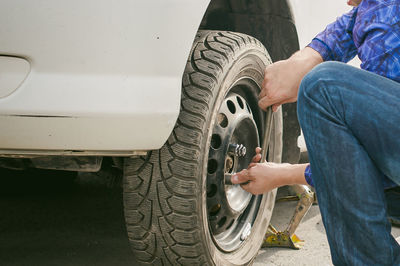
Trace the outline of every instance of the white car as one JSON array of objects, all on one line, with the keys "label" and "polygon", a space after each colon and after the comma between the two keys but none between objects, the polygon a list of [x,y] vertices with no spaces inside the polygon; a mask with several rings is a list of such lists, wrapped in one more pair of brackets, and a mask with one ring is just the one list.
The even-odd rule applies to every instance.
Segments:
[{"label": "white car", "polygon": [[[258,108],[257,104],[264,68],[273,61],[284,59],[300,48],[290,3],[284,0],[169,0],[141,1],[129,0],[107,1],[45,0],[29,1],[1,0],[0,8],[0,166],[15,169],[30,167],[74,171],[99,171],[105,157],[111,157],[115,167],[124,168],[124,201],[127,230],[137,262],[142,265],[196,264],[207,265],[250,265],[259,249],[271,217],[275,199],[275,191],[255,197],[236,186],[225,183],[224,174],[236,172],[247,166],[264,136],[265,113]],[[300,130],[296,118],[296,106],[291,104],[274,114],[272,136],[267,157],[268,161],[298,162],[299,150],[296,144]]]}]

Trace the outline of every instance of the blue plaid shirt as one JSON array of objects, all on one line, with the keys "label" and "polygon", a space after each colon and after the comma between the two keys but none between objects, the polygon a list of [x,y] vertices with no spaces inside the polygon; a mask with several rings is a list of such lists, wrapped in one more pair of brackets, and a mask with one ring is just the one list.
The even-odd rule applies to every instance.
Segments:
[{"label": "blue plaid shirt", "polygon": [[327,26],[325,30],[317,35],[308,46],[319,52],[325,61],[336,61],[347,62],[357,55],[358,55],[362,63],[361,68],[391,79],[400,82],[400,0],[363,0],[360,5],[349,12],[340,17],[333,23]]},{"label": "blue plaid shirt", "polygon": [[[336,61],[347,62],[357,55],[361,61],[361,68],[396,81],[400,83],[400,0],[363,0],[360,5],[349,12],[340,17],[333,23],[327,26],[325,30],[317,35],[308,46],[319,52],[325,61]],[[313,186],[312,175],[310,166],[308,166],[305,172],[306,181]],[[385,177],[384,184],[386,188],[396,186],[390,179]]]}]

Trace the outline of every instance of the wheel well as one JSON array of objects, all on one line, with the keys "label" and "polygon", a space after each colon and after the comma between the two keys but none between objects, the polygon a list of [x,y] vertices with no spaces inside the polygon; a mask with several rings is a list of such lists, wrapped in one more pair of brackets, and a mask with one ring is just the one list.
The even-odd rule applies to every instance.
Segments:
[{"label": "wheel well", "polygon": [[[279,61],[287,58],[299,49],[297,33],[290,5],[287,0],[211,0],[200,26],[200,29],[207,30],[217,30],[232,31],[247,34],[256,38],[266,47],[273,61]],[[300,134],[300,127],[297,118],[296,103],[292,104],[287,104],[283,106],[283,119],[284,123],[283,138],[283,153],[282,162],[298,163],[300,156],[300,151],[297,145],[297,138]]]}]

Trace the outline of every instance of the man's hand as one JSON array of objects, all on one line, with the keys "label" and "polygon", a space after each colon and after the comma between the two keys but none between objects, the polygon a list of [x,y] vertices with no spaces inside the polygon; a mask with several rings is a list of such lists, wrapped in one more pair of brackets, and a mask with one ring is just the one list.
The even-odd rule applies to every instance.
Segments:
[{"label": "man's hand", "polygon": [[279,106],[283,104],[297,101],[297,94],[299,85],[303,76],[301,66],[297,66],[296,61],[288,59],[288,60],[279,61],[266,67],[262,86],[262,90],[259,96],[259,107],[265,110],[268,106],[272,106],[273,111],[275,112]]},{"label": "man's hand", "polygon": [[[304,173],[307,164],[300,164],[294,165],[288,164],[268,163],[270,162],[258,163],[261,159],[261,148],[256,148],[256,153],[247,169],[245,169],[233,175],[231,181],[234,184],[241,184],[242,188],[247,191],[255,195],[264,193],[272,190],[280,186],[296,184],[308,184],[305,180]],[[248,181],[250,181],[248,184],[242,184]]]},{"label": "man's hand", "polygon": [[307,47],[296,53],[288,59],[286,60],[279,61],[266,67],[262,86],[262,90],[259,96],[259,107],[265,110],[267,107],[272,105],[272,108],[275,113],[279,106],[283,104],[297,101],[298,88],[303,77],[316,65],[323,61],[319,53],[311,48]]},{"label": "man's hand", "polygon": [[240,172],[233,175],[232,180],[232,184],[244,183],[242,182],[250,181],[249,183],[241,185],[243,189],[255,195],[262,194],[269,191],[281,186],[286,185],[284,182],[286,180],[285,176],[289,173],[289,167],[292,165],[286,164],[282,164],[270,163],[267,162],[263,163],[259,163],[248,169],[243,170]]},{"label": "man's hand", "polygon": [[362,0],[348,0],[347,3],[348,5],[356,7],[357,6],[360,4]]}]

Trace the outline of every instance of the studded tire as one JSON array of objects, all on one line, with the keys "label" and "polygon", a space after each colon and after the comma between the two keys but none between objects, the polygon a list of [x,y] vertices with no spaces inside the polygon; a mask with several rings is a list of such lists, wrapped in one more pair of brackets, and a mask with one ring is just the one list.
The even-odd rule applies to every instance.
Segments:
[{"label": "studded tire", "polygon": [[[213,235],[209,219],[207,168],[212,135],[221,105],[230,93],[235,93],[245,100],[257,126],[260,142],[264,133],[264,113],[257,107],[257,98],[263,77],[265,66],[271,63],[268,53],[259,41],[249,36],[237,33],[216,31],[200,31],[197,35],[187,63],[183,78],[181,108],[179,117],[175,127],[168,140],[160,150],[152,151],[145,157],[126,159],[124,167],[124,202],[126,225],[129,238],[137,265],[250,265],[257,254],[268,226],[274,205],[275,191],[257,197],[254,215],[250,222],[252,226],[247,237],[239,242],[233,250],[225,250]],[[272,135],[268,155],[268,161],[280,162],[282,150],[282,116],[281,111],[274,113]],[[236,82],[245,78],[256,84],[247,88],[234,86]],[[252,156],[254,152],[248,151]]]}]

